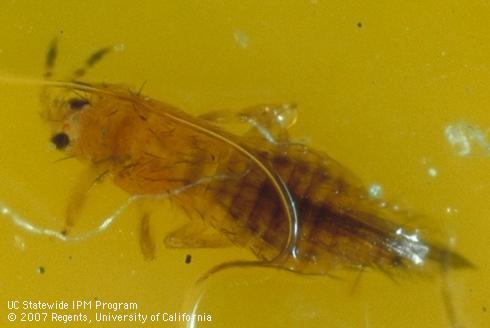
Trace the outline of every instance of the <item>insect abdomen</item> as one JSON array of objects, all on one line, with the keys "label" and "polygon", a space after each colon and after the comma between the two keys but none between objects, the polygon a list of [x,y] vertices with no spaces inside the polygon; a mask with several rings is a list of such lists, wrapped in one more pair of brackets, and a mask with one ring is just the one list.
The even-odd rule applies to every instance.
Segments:
[{"label": "insect abdomen", "polygon": [[[383,227],[370,226],[369,221],[364,222],[362,215],[370,206],[363,189],[351,181],[357,181],[333,161],[323,160],[316,155],[290,152],[289,157],[284,154],[259,153],[259,157],[278,173],[287,185],[295,200],[299,218],[299,230],[296,243],[297,255],[290,268],[302,272],[326,272],[339,265],[351,267],[385,265],[397,266],[401,264],[401,257],[389,248],[389,243],[394,241],[390,224]],[[219,182],[207,189],[212,192],[213,198],[228,214],[228,222],[222,225],[224,231],[237,245],[250,247],[259,258],[271,260],[280,253],[286,244],[290,228],[286,213],[275,189],[265,173],[251,165],[248,172],[232,183]],[[234,166],[237,161],[231,159],[228,163],[228,170],[235,171]]]},{"label": "insect abdomen", "polygon": [[245,165],[240,155],[234,155],[227,162],[222,164],[221,171],[231,172],[240,177],[232,181],[214,181],[206,189],[210,202],[215,204],[223,213],[212,214],[212,225],[225,234],[237,245],[251,248],[259,258],[269,260],[276,256],[281,250],[287,240],[288,228],[288,222],[278,193],[265,173],[253,164]]}]

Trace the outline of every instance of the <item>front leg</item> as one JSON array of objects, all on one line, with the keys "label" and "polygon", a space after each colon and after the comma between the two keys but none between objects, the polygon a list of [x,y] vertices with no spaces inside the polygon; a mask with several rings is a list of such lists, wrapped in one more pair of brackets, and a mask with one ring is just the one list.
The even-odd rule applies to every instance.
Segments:
[{"label": "front leg", "polygon": [[77,181],[69,196],[68,204],[65,211],[65,218],[64,227],[62,231],[64,235],[68,234],[74,226],[80,215],[80,213],[86,203],[90,189],[98,182],[100,182],[103,177],[107,172],[106,170],[95,166],[90,166],[89,168],[82,172]]}]

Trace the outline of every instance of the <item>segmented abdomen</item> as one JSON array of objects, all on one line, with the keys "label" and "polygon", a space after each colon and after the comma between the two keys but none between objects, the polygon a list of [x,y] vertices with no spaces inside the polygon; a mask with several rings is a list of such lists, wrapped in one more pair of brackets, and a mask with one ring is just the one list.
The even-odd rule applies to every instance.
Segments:
[{"label": "segmented abdomen", "polygon": [[[392,227],[374,227],[356,217],[372,208],[372,202],[367,198],[362,186],[349,172],[334,161],[325,156],[316,154],[301,146],[290,146],[287,150],[276,153],[270,152],[261,152],[256,155],[279,174],[286,184],[295,201],[299,218],[299,230],[297,242],[297,258],[287,265],[295,271],[323,273],[340,264],[350,266],[369,266],[386,261],[393,264],[400,261],[399,256],[392,253],[385,243],[390,237],[388,233]],[[240,246],[250,247],[259,258],[273,260],[285,247],[290,227],[285,210],[277,191],[265,173],[253,164],[244,167],[238,155],[234,155],[219,170],[232,172],[240,177],[232,181],[215,181],[206,188],[207,195],[225,212],[226,220],[220,219],[217,213],[211,220],[211,224]]]}]

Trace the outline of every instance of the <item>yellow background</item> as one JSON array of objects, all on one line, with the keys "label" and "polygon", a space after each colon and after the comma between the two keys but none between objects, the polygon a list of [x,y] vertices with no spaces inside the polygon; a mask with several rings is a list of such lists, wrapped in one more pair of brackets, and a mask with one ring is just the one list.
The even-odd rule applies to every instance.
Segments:
[{"label": "yellow background", "polygon": [[[117,49],[90,74],[88,80],[123,83],[136,89],[145,81],[144,93],[195,113],[224,108],[238,108],[263,102],[294,101],[299,105],[299,122],[292,132],[296,138],[309,138],[313,148],[323,150],[357,173],[366,184],[379,183],[387,199],[421,215],[420,226],[436,226],[477,269],[450,273],[447,278],[458,319],[464,327],[485,327],[490,320],[489,258],[490,228],[490,155],[459,157],[448,143],[444,131],[448,125],[463,121],[487,130],[490,126],[490,5],[484,1],[395,1],[138,1],[5,1],[0,2],[0,72],[2,76],[41,77],[47,44],[56,36],[60,37],[59,77],[69,73],[93,51],[110,44]],[[186,219],[168,204],[154,210],[163,223],[155,234],[159,244],[158,259],[148,264],[139,254],[136,210],[131,208],[106,231],[80,242],[64,242],[51,237],[31,234],[14,225],[8,216],[0,216],[0,322],[2,326],[25,326],[7,322],[7,300],[93,300],[138,302],[141,313],[191,311],[199,292],[193,282],[214,265],[233,259],[252,259],[247,250],[231,249],[199,250],[164,250],[162,243],[164,232],[183,224]],[[206,281],[197,311],[212,314],[213,320],[202,327],[448,327],[439,277],[428,281],[403,274],[393,280],[381,273],[366,272],[356,285],[356,274],[342,274],[342,279],[304,276],[264,269],[230,269]],[[53,163],[63,156],[49,146],[49,130],[40,117],[39,89],[31,86],[0,85],[0,200],[38,226],[58,229],[68,193],[82,167],[74,160]],[[93,197],[86,218],[99,218],[125,198],[111,184],[102,186]],[[145,327],[178,327],[184,324],[155,324],[147,323]],[[184,264],[186,254],[192,254],[192,264]],[[104,327],[140,326],[121,323]],[[431,167],[437,170],[436,177],[429,174]]]}]

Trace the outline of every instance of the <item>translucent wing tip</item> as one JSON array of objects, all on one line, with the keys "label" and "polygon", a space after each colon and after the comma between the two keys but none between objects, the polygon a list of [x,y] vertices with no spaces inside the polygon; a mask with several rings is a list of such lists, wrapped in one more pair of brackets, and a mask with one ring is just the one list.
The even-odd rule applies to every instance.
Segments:
[{"label": "translucent wing tip", "polygon": [[474,269],[477,267],[473,263],[463,256],[459,254],[443,248],[437,247],[432,247],[429,254],[429,258],[441,264],[444,269]]}]

